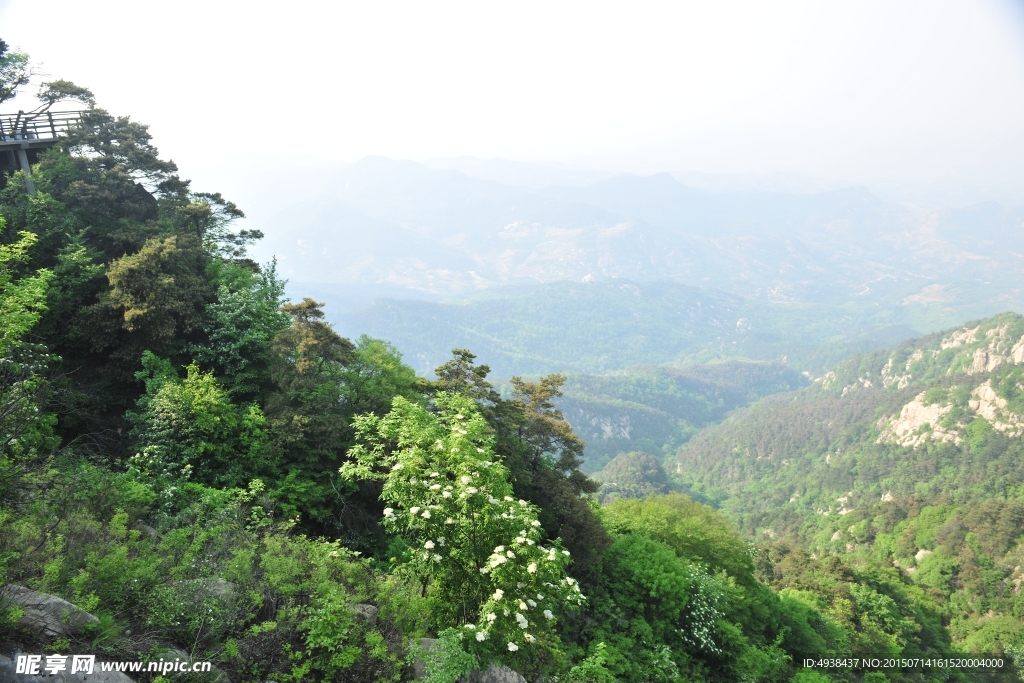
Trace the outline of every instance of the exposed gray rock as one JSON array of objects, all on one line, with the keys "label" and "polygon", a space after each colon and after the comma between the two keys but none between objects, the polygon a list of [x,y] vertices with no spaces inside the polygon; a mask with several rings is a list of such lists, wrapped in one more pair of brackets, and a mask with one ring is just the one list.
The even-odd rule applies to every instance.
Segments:
[{"label": "exposed gray rock", "polygon": [[[486,671],[475,670],[460,678],[458,683],[527,683],[523,676],[506,666],[491,664]],[[414,661],[414,679],[421,680],[426,676],[426,665],[421,658]],[[418,644],[425,651],[429,651],[437,640],[423,637]]]},{"label": "exposed gray rock", "polygon": [[500,666],[492,664],[486,671],[474,670],[467,675],[459,679],[459,683],[526,683],[526,679],[518,673],[506,666]]},{"label": "exposed gray rock", "polygon": [[0,592],[0,602],[21,606],[25,613],[16,625],[50,637],[72,635],[80,631],[86,626],[100,623],[96,617],[78,608],[73,604],[55,596],[34,591],[16,584],[7,584]]},{"label": "exposed gray rock", "polygon": [[[418,657],[413,664],[413,677],[417,680],[422,680],[426,674],[426,664],[422,659]],[[429,638],[421,638],[419,642],[419,647],[425,652],[429,651],[434,645],[437,639]]]},{"label": "exposed gray rock", "polygon": [[41,676],[37,676],[20,674],[16,674],[16,667],[13,660],[0,654],[0,682],[5,683],[49,683]]},{"label": "exposed gray rock", "polygon": [[134,528],[140,531],[146,536],[150,538],[157,539],[159,538],[159,533],[152,527],[140,521],[138,521],[134,524]]},{"label": "exposed gray rock", "polygon": [[369,604],[361,603],[353,605],[353,610],[357,616],[363,619],[369,627],[373,628],[376,624],[377,615],[379,611],[377,607]]}]

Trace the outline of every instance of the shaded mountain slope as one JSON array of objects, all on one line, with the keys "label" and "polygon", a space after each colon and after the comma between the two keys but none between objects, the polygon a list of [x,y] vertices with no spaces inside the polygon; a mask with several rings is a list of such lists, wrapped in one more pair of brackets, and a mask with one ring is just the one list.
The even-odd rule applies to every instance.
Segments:
[{"label": "shaded mountain slope", "polygon": [[585,472],[595,472],[618,453],[640,450],[658,454],[673,450],[702,428],[723,419],[727,413],[769,394],[796,389],[807,384],[806,378],[781,364],[733,361],[685,367],[643,366],[608,375],[573,375],[569,377],[559,406],[575,431],[587,442]]}]

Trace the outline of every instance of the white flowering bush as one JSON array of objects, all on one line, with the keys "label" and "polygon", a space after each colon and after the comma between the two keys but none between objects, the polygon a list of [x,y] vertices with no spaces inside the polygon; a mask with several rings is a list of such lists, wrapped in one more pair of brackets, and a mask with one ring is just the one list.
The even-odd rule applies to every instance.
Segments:
[{"label": "white flowering bush", "polygon": [[400,397],[395,399],[390,413],[382,418],[366,414],[355,419],[358,445],[348,452],[352,460],[341,468],[343,479],[383,479],[384,527],[405,539],[410,549],[404,567],[424,583],[432,600],[434,618],[438,628],[459,627],[468,652],[502,653],[505,660],[526,647],[554,644],[553,625],[560,610],[584,602],[577,582],[564,573],[570,554],[557,543],[543,545],[537,507],[514,497],[507,470],[494,455],[492,433],[473,401],[457,394],[439,394],[436,398],[437,414]]},{"label": "white flowering bush", "polygon": [[689,565],[691,577],[690,595],[682,616],[685,627],[677,630],[679,636],[692,652],[701,652],[718,655],[723,653],[714,640],[719,620],[724,616],[719,607],[723,600],[723,589],[720,584],[722,580],[718,577],[709,575],[703,565]]}]

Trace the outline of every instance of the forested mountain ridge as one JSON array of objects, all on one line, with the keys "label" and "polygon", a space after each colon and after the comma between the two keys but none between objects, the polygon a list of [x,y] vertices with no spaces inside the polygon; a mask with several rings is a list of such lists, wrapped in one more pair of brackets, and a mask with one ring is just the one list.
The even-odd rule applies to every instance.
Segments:
[{"label": "forested mountain ridge", "polygon": [[591,374],[623,370],[636,365],[688,365],[728,358],[783,362],[793,369],[818,376],[851,354],[897,343],[913,334],[913,329],[895,322],[892,316],[872,305],[771,304],[743,298],[712,289],[669,282],[634,282],[619,279],[593,282],[558,282],[518,291],[450,303],[381,299],[362,311],[334,315],[333,320],[340,332],[365,333],[391,340],[422,375],[444,359],[452,343],[481,351],[498,376],[567,372]]},{"label": "forested mountain ridge", "polygon": [[843,363],[806,390],[768,398],[697,435],[669,460],[671,471],[693,492],[718,502],[748,533],[795,542],[819,554],[866,558],[896,566],[939,599],[954,636],[971,648],[1015,647],[1024,642],[1019,581],[1023,535],[1020,495],[1024,489],[1021,394],[1024,389],[1024,317],[1008,313],[902,344],[892,351],[861,355]]},{"label": "forested mountain ridge", "polygon": [[[796,393],[769,397],[762,404],[740,411],[718,427],[704,431],[676,455],[676,472],[687,477],[704,476],[715,468],[714,478],[724,487],[740,482],[753,486],[756,478],[740,473],[766,468],[772,471],[788,467],[818,467],[831,464],[834,455],[865,444],[882,447],[899,446],[910,453],[916,445],[930,451],[943,446],[969,446],[972,438],[979,444],[992,434],[1011,438],[1018,436],[1018,417],[1024,319],[1016,314],[1005,314],[960,328],[903,343],[893,350],[855,356],[818,379],[813,386]],[[774,423],[772,429],[756,429],[754,424]],[[882,496],[881,480],[869,483]],[[796,491],[779,492],[787,501]]]}]

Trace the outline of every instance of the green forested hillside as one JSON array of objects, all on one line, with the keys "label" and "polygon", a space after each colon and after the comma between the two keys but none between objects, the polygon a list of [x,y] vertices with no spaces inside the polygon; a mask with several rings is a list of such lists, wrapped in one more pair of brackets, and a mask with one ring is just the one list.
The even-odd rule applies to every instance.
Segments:
[{"label": "green forested hillside", "polygon": [[[899,568],[791,548],[756,548],[720,513],[679,493],[598,505],[595,484],[579,468],[585,445],[556,407],[564,377],[515,378],[504,395],[488,381],[490,370],[465,349],[454,349],[425,380],[384,339],[342,337],[326,322],[322,303],[287,300],[273,263],[256,264],[245,249],[261,235],[233,227],[242,210],[220,194],[195,190],[157,150],[145,125],[97,108],[90,92],[64,80],[41,85],[42,107],[70,97],[85,107],[80,124],[29,168],[3,177],[0,206],[0,653],[95,654],[98,661],[212,661],[211,673],[131,673],[139,681],[319,682],[424,680],[451,683],[470,670],[503,663],[534,681],[722,682],[966,681],[963,672],[916,667],[886,672],[812,671],[804,658],[880,655],[945,658],[974,642],[942,627],[948,593],[908,580]],[[985,408],[963,407],[963,382],[934,397],[950,406],[932,431],[957,435],[979,459],[1017,427],[996,413],[987,432],[970,415]],[[947,536],[960,568],[974,547],[983,587],[998,569],[979,554],[1007,534],[975,541],[968,516]],[[29,59],[0,44],[0,103],[30,78]],[[851,370],[828,378],[830,397],[861,376]],[[31,606],[63,599],[43,628]],[[998,509],[992,529],[1012,528],[1014,508]],[[1015,379],[990,385],[1016,407]],[[900,559],[909,532],[885,528]],[[724,402],[752,397],[728,390],[728,374],[718,376]],[[898,386],[901,365],[878,369]],[[790,377],[769,367],[766,387]]]},{"label": "green forested hillside", "polygon": [[1021,497],[1024,492],[1024,443],[1021,439],[1024,410],[1024,317],[1006,314],[902,344],[892,351],[854,357],[799,393],[771,397],[693,438],[671,461],[671,470],[690,490],[718,503],[749,533],[795,543],[815,554],[898,567],[907,580],[936,599],[955,639],[971,651],[1010,650],[1024,645],[1024,599],[1019,593],[1024,534]]},{"label": "green forested hillside", "polygon": [[332,316],[339,329],[355,334],[365,333],[391,340],[423,374],[443,359],[453,344],[471,348],[487,358],[498,376],[555,372],[602,373],[647,364],[686,365],[724,358],[743,358],[787,363],[792,368],[818,375],[853,353],[892,345],[914,334],[912,329],[898,322],[893,311],[856,303],[833,306],[814,304],[773,304],[745,299],[714,290],[666,282],[648,283],[613,280],[594,282],[557,282],[529,289],[451,303],[382,299],[363,311]]},{"label": "green forested hillside", "polygon": [[639,450],[660,454],[671,453],[701,428],[722,420],[727,413],[769,394],[796,389],[809,383],[805,377],[781,364],[737,361],[680,367],[660,366],[643,366],[605,375],[569,375],[558,404],[569,423],[587,443],[583,467],[586,472],[596,472],[618,453]]}]

